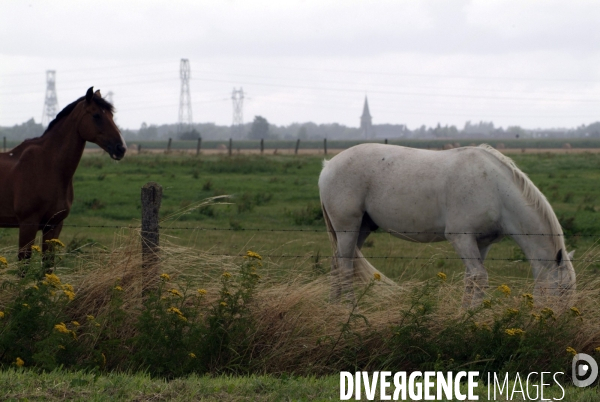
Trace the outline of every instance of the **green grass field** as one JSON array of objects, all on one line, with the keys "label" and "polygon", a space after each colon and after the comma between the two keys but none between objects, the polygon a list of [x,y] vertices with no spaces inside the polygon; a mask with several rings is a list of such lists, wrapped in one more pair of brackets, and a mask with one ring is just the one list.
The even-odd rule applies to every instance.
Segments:
[{"label": "green grass field", "polygon": [[[231,158],[220,156],[132,155],[117,163],[99,155],[85,155],[74,178],[75,201],[61,238],[74,246],[96,242],[111,247],[116,232],[115,226],[140,225],[140,189],[146,182],[155,181],[163,185],[162,220],[162,238],[177,244],[190,246],[216,254],[235,255],[249,248],[258,250],[280,264],[288,265],[295,260],[310,258],[319,265],[327,266],[326,256],[331,254],[320,211],[317,182],[323,157],[313,156],[235,156]],[[515,154],[514,159],[549,199],[565,230],[568,247],[577,249],[576,258],[581,258],[593,247],[600,234],[600,190],[596,184],[600,178],[600,154],[592,153],[564,154]],[[449,274],[461,274],[462,267],[448,243],[416,244],[401,241],[385,233],[374,233],[369,239],[363,251],[383,273],[393,278],[431,277],[441,270]],[[529,276],[528,264],[489,261],[492,281],[496,270],[503,276]],[[512,240],[507,239],[492,248],[489,256],[494,259],[520,260],[522,255]],[[13,229],[0,229],[0,248],[16,246],[17,231]],[[233,195],[225,204],[193,209],[201,200],[218,195]],[[594,265],[586,264],[586,268],[597,269]],[[85,227],[106,225],[110,227]]]}]

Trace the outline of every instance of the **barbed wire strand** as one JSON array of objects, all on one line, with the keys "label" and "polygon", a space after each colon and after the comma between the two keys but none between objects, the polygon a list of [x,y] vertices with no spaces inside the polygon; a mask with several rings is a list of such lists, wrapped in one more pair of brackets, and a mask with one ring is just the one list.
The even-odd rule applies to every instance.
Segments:
[{"label": "barbed wire strand", "polygon": [[[394,259],[407,260],[431,260],[435,261],[440,260],[481,260],[481,258],[475,257],[441,257],[397,256],[368,256],[356,257],[356,256],[352,259],[377,259],[390,260]],[[290,258],[301,258],[305,259],[318,257],[314,255],[309,254],[305,255],[282,254],[278,255],[270,254],[261,254],[261,257],[273,259]],[[487,257],[484,261],[500,261],[523,262],[531,261],[548,262],[555,262],[555,259],[528,259],[524,260],[516,259]],[[246,254],[208,253],[199,253],[197,255],[219,257],[246,257]],[[571,262],[587,262],[591,263],[600,262],[600,259],[581,258],[579,259],[572,259]],[[332,255],[318,255],[319,259],[329,259],[334,258]]]},{"label": "barbed wire strand", "polygon": [[[330,231],[324,229],[305,229],[289,228],[285,229],[265,228],[228,228],[206,227],[193,227],[185,226],[181,227],[173,226],[160,226],[159,230],[186,230],[209,231],[223,231],[248,232],[252,231],[261,232],[296,232],[319,233],[326,233]],[[417,231],[410,231],[376,230],[369,233],[378,233],[404,235],[412,235],[425,234],[445,236],[446,235],[487,235],[490,233],[482,232],[439,232]],[[600,238],[600,234],[586,234],[572,233],[568,234],[538,233],[498,233],[502,236],[537,236],[560,237],[596,237]],[[124,225],[109,225],[77,224],[63,224],[62,228],[99,228],[122,229],[141,229],[140,226]],[[0,228],[19,228],[20,225],[12,223],[8,224],[4,224],[0,223]],[[59,225],[49,224],[45,225],[41,224],[29,224],[25,223],[22,225],[34,225],[43,228],[51,228]],[[343,233],[366,232],[365,230],[343,230],[334,232],[338,233]]]}]

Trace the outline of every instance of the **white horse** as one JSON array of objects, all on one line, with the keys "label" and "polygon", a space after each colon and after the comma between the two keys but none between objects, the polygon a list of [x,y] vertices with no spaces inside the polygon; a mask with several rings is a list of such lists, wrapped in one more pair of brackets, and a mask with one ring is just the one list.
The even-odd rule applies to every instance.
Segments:
[{"label": "white horse", "polygon": [[325,163],[319,178],[319,185],[322,208],[335,255],[332,261],[332,300],[339,300],[343,291],[350,301],[354,299],[352,279],[355,274],[363,279],[372,278],[377,271],[362,255],[360,250],[367,236],[378,227],[402,239],[418,242],[450,241],[466,267],[463,307],[473,307],[480,305],[488,285],[488,275],[483,263],[492,244],[499,241],[505,236],[512,236],[532,265],[535,283],[534,297],[546,296],[562,296],[575,289],[575,274],[571,261],[574,252],[567,254],[562,229],[548,201],[529,179],[509,158],[487,145],[460,148],[444,151],[433,151],[378,144],[362,144],[344,151]]}]

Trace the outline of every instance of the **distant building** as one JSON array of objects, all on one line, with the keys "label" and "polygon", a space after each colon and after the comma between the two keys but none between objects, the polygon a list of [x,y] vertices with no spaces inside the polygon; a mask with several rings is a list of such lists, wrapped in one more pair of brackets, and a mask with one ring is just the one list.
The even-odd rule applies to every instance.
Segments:
[{"label": "distant building", "polygon": [[365,95],[365,100],[364,104],[363,111],[360,122],[360,131],[362,135],[365,139],[370,139],[374,137],[374,132],[372,122],[372,117],[370,114],[367,97]]}]

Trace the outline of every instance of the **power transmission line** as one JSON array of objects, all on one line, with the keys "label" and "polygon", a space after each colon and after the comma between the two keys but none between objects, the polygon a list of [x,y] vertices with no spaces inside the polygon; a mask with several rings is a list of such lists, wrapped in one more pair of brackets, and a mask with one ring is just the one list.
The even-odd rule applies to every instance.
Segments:
[{"label": "power transmission line", "polygon": [[46,81],[47,85],[46,89],[44,107],[41,122],[42,126],[47,126],[56,116],[58,108],[58,104],[56,90],[56,70],[46,70]]},{"label": "power transmission line", "polygon": [[233,107],[232,133],[231,137],[235,139],[243,139],[243,107],[244,95],[243,88],[238,89],[240,90],[233,89],[231,99],[232,99]]},{"label": "power transmission line", "polygon": [[181,87],[179,109],[178,134],[191,130],[192,124],[192,110],[189,83],[191,73],[190,72],[190,65],[188,59],[181,59],[180,66],[180,71]]}]

